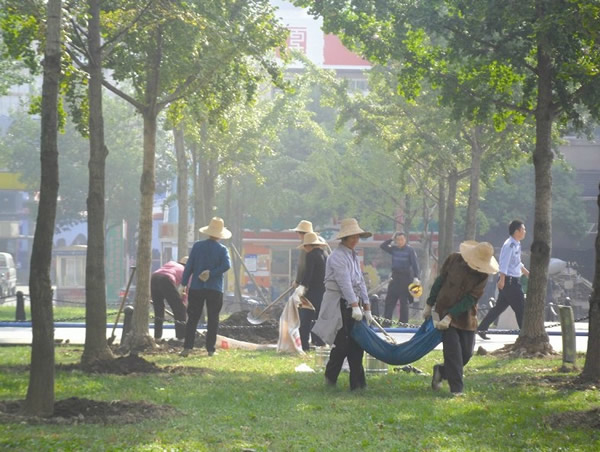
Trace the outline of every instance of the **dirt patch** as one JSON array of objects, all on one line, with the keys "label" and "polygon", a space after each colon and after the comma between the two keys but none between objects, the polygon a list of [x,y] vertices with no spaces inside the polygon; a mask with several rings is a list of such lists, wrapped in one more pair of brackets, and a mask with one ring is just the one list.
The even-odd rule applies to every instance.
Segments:
[{"label": "dirt patch", "polygon": [[252,343],[261,344],[273,344],[277,343],[279,336],[279,320],[268,320],[259,325],[254,325],[248,322],[247,317],[249,311],[240,311],[233,314],[219,324],[219,329],[218,333],[229,338]]},{"label": "dirt patch", "polygon": [[149,419],[155,419],[174,415],[180,413],[176,408],[166,405],[156,405],[151,403],[143,402],[111,401],[107,402],[73,397],[65,400],[55,401],[53,416],[46,418],[21,416],[20,411],[24,401],[0,401],[0,423],[5,424],[17,423],[70,425],[85,424],[130,424],[140,422]]},{"label": "dirt patch", "polygon": [[569,428],[577,428],[592,429],[596,430],[600,429],[600,408],[596,408],[588,411],[571,411],[553,415],[546,418],[546,422],[554,429]]}]

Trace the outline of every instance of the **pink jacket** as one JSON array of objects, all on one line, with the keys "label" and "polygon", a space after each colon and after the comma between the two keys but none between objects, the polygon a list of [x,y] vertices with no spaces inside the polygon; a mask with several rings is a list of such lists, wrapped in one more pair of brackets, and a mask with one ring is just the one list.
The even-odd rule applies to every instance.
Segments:
[{"label": "pink jacket", "polygon": [[177,262],[173,261],[169,261],[160,268],[152,274],[159,274],[168,276],[176,288],[181,284],[184,269],[183,265]]}]

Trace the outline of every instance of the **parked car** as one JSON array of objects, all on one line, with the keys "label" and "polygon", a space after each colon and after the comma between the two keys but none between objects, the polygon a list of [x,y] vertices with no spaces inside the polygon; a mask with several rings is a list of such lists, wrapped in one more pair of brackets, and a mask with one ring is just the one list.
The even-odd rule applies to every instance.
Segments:
[{"label": "parked car", "polygon": [[17,278],[16,267],[12,256],[10,253],[0,252],[0,297],[4,297],[16,294]]}]

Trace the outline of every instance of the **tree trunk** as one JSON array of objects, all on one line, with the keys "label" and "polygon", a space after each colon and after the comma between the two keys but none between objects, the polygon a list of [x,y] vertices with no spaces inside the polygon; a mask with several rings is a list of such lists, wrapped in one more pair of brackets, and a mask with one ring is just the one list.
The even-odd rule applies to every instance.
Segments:
[{"label": "tree trunk", "polygon": [[89,169],[89,187],[87,203],[88,215],[88,243],[86,265],[86,330],[85,345],[81,360],[82,364],[87,365],[99,360],[111,359],[113,355],[108,346],[106,334],[106,286],[104,260],[105,256],[105,237],[104,233],[105,209],[105,168],[108,151],[105,145],[102,105],[102,59],[100,43],[100,0],[89,0],[89,8],[90,12],[88,25],[89,37],[89,73],[90,77],[88,86],[90,150]]},{"label": "tree trunk", "polygon": [[142,176],[140,185],[141,199],[136,266],[137,279],[135,303],[131,334],[127,336],[126,347],[130,350],[144,349],[152,343],[152,339],[149,335],[149,310],[152,237],[152,215],[155,185],[155,170],[156,122],[156,114],[144,114],[144,150]]},{"label": "tree trunk", "polygon": [[153,340],[149,335],[150,278],[152,255],[152,216],[155,188],[155,165],[157,118],[159,112],[157,106],[162,44],[162,31],[158,28],[156,38],[157,45],[155,53],[149,56],[147,71],[148,72],[147,85],[145,89],[145,107],[143,112],[143,162],[140,186],[141,197],[140,204],[140,213],[136,267],[137,278],[135,304],[131,332],[125,340],[125,348],[133,351],[142,350],[153,345]]},{"label": "tree trunk", "polygon": [[203,167],[202,178],[201,182],[203,186],[204,225],[209,223],[210,219],[214,216],[215,196],[215,189],[218,172],[218,164],[216,158],[209,158],[204,160],[205,165]]},{"label": "tree trunk", "polygon": [[193,214],[194,222],[194,241],[198,240],[199,236],[199,228],[203,225],[202,210],[202,198],[200,178],[200,152],[196,142],[192,142],[191,148],[193,167],[194,167],[193,174],[193,204],[194,210]]},{"label": "tree trunk", "polygon": [[520,334],[514,346],[515,352],[522,354],[548,353],[552,351],[548,336],[544,328],[544,313],[548,273],[548,265],[550,260],[552,231],[551,227],[552,209],[552,166],[553,156],[551,148],[551,137],[553,118],[552,93],[552,70],[551,61],[546,49],[545,41],[542,37],[538,46],[538,94],[536,114],[536,143],[533,158],[535,174],[535,209],[533,239],[531,250],[530,278],[528,284],[527,300],[525,304],[523,324]]},{"label": "tree trunk", "polygon": [[479,137],[481,132],[481,126],[473,127],[471,139],[471,161],[470,182],[469,197],[466,215],[465,234],[465,240],[475,240],[477,231],[477,212],[479,208],[479,199],[481,168],[481,163],[483,151],[479,141]]},{"label": "tree trunk", "polygon": [[54,412],[55,393],[54,388],[54,330],[52,292],[50,276],[51,260],[59,184],[57,135],[58,125],[58,97],[61,68],[61,0],[49,0],[47,4],[46,39],[43,66],[42,104],[41,109],[41,170],[40,199],[32,250],[29,285],[31,305],[32,327],[32,343],[30,377],[26,398],[22,408],[24,414],[31,416],[51,416]]},{"label": "tree trunk", "polygon": [[173,129],[174,137],[174,145],[176,153],[177,165],[177,188],[178,210],[178,259],[188,255],[189,250],[188,237],[188,215],[189,207],[188,184],[188,168],[185,150],[184,135],[182,127],[180,126]]},{"label": "tree trunk", "polygon": [[443,179],[440,179],[438,187],[438,248],[437,252],[438,256],[438,271],[441,267],[441,266],[445,259],[443,255],[445,247],[445,235],[444,226],[446,221],[445,217],[446,213],[446,204],[445,183]]},{"label": "tree trunk", "polygon": [[452,169],[448,177],[448,190],[446,206],[446,211],[444,229],[444,246],[443,259],[439,260],[442,262],[454,251],[454,244],[453,240],[454,236],[454,226],[456,206],[456,197],[458,180],[459,180],[458,174],[456,169]]},{"label": "tree trunk", "polygon": [[[593,284],[593,291],[590,300],[588,338],[586,357],[585,364],[581,376],[583,380],[598,382],[600,379],[600,230],[595,241],[595,272]],[[600,193],[597,200],[599,212],[598,217],[598,224],[600,224]]]}]

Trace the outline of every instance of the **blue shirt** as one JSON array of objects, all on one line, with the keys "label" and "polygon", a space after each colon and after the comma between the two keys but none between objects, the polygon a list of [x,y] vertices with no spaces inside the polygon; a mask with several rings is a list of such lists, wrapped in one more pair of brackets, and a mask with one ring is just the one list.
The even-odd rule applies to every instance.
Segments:
[{"label": "blue shirt", "polygon": [[340,244],[327,259],[325,275],[325,285],[328,286],[328,282],[336,283],[343,297],[347,301],[348,306],[360,300],[366,305],[369,304],[369,299],[366,286],[361,269],[357,253],[344,245]]},{"label": "blue shirt", "polygon": [[380,244],[380,249],[392,255],[392,272],[408,273],[412,271],[412,277],[419,278],[419,267],[416,253],[412,247],[407,244],[403,247],[399,247],[392,243],[393,239],[389,239]]},{"label": "blue shirt", "polygon": [[501,250],[499,258],[499,272],[504,274],[507,276],[520,278],[522,273],[521,269],[523,265],[521,261],[521,246],[520,242],[511,236],[504,243]]},{"label": "blue shirt", "polygon": [[[187,286],[191,275],[192,279],[190,289],[211,289],[223,293],[223,275],[228,271],[231,266],[229,254],[227,248],[216,240],[210,239],[195,242],[189,255],[182,278],[182,285]],[[209,278],[205,283],[199,279],[199,274],[208,269],[211,272]]]}]

